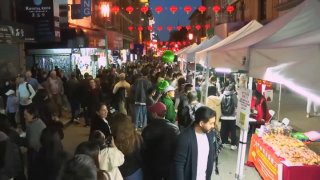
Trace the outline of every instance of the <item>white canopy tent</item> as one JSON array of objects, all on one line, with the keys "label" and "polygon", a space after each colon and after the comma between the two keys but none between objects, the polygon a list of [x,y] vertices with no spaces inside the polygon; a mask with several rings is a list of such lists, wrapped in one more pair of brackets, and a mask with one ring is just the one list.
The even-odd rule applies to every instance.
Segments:
[{"label": "white canopy tent", "polygon": [[175,55],[180,56],[185,54],[187,50],[196,46],[198,45],[195,43],[192,44],[182,49],[175,53]]},{"label": "white canopy tent", "polygon": [[195,53],[202,50],[206,49],[212,46],[222,40],[221,39],[221,38],[217,36],[214,36],[209,39],[207,39],[199,44],[200,45],[191,48],[186,51],[186,58],[188,62],[194,61],[195,59]]},{"label": "white canopy tent", "polygon": [[[244,62],[244,60],[248,54],[247,49],[247,48],[237,50],[233,51],[227,51],[222,48],[226,47],[235,42],[244,38],[250,34],[256,31],[262,27],[262,25],[255,20],[253,20],[250,22],[245,26],[240,29],[221,41],[210,47],[200,51],[196,53],[196,60],[202,64],[209,65],[207,66],[214,67],[227,67],[232,69],[243,70],[247,70],[247,66]],[[208,61],[208,63],[205,62]]]},{"label": "white canopy tent", "polygon": [[320,0],[306,0],[290,12],[289,12],[292,17],[281,29],[274,33],[269,37],[254,45],[250,50],[250,55],[249,72],[250,76],[276,82],[284,85],[296,92],[304,96],[309,97],[315,101],[320,103],[320,84],[319,80],[320,74],[319,67],[320,69]]}]

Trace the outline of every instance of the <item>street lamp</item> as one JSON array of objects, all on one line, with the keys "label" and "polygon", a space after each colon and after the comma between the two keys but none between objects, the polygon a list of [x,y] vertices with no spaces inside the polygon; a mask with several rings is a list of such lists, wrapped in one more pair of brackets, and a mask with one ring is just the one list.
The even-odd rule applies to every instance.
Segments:
[{"label": "street lamp", "polygon": [[191,33],[188,34],[188,39],[191,41],[193,38],[193,34]]},{"label": "street lamp", "polygon": [[[110,21],[110,8],[111,10],[110,6],[111,6],[109,2],[103,1],[105,2],[101,2],[100,7],[101,12],[101,16],[107,20],[108,21]],[[106,69],[110,68],[109,67],[108,49],[108,34],[107,34],[108,32],[106,28],[105,39],[105,47],[106,63]]]}]

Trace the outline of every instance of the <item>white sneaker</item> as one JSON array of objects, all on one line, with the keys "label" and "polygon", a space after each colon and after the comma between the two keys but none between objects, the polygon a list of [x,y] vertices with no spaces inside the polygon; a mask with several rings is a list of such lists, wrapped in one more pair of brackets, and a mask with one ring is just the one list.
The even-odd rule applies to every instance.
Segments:
[{"label": "white sneaker", "polygon": [[320,113],[314,113],[314,116],[318,116],[316,117],[320,116]]},{"label": "white sneaker", "polygon": [[306,118],[309,118],[310,116],[310,114],[308,112],[306,115]]},{"label": "white sneaker", "polygon": [[76,118],[72,121],[75,123],[80,123],[80,122],[79,118]]},{"label": "white sneaker", "polygon": [[231,145],[230,149],[233,150],[237,150],[237,146],[235,145]]},{"label": "white sneaker", "polygon": [[230,144],[225,144],[227,143],[221,145],[223,146],[221,147],[225,148],[229,148],[230,146]]},{"label": "white sneaker", "polygon": [[19,135],[21,138],[25,138],[26,136],[26,132],[22,131]]}]

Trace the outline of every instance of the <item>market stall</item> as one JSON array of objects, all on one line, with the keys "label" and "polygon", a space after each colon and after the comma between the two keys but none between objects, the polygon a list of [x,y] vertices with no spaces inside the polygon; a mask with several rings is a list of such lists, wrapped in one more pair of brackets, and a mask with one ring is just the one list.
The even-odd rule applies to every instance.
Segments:
[{"label": "market stall", "polygon": [[286,127],[282,127],[270,128],[264,128],[268,132],[264,134],[260,132],[260,138],[258,135],[254,134],[251,139],[251,143],[248,158],[248,164],[254,165],[254,166],[262,177],[263,179],[296,180],[313,180],[320,179],[320,156],[311,150],[302,142],[290,136],[290,128]]},{"label": "market stall", "polygon": [[309,97],[315,101],[320,102],[320,83],[318,83],[318,78],[320,75],[319,67],[320,67],[320,15],[320,0],[305,0],[305,1],[288,13],[289,14],[287,23],[269,37],[257,43],[250,48],[250,55],[249,72],[250,76],[282,84],[305,97]]}]

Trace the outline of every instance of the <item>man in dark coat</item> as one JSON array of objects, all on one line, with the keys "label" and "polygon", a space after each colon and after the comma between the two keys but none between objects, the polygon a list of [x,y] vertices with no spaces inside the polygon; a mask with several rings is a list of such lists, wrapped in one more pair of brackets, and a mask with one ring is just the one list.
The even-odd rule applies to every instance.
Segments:
[{"label": "man in dark coat", "polygon": [[148,109],[153,118],[153,122],[152,120],[142,131],[142,135],[144,142],[144,150],[143,155],[145,166],[145,180],[165,180],[169,179],[173,159],[175,150],[174,150],[177,137],[180,132],[178,127],[174,124],[172,124],[169,120],[165,119],[166,111],[166,107],[162,102],[157,102]]},{"label": "man in dark coat", "polygon": [[215,120],[216,115],[215,111],[206,106],[202,106],[196,110],[195,115],[195,120],[193,124],[187,128],[179,135],[177,145],[176,151],[174,159],[175,167],[175,180],[195,180],[197,179],[210,180],[211,178],[215,156],[216,156],[216,150],[214,141],[215,137],[214,129],[216,118]]}]

